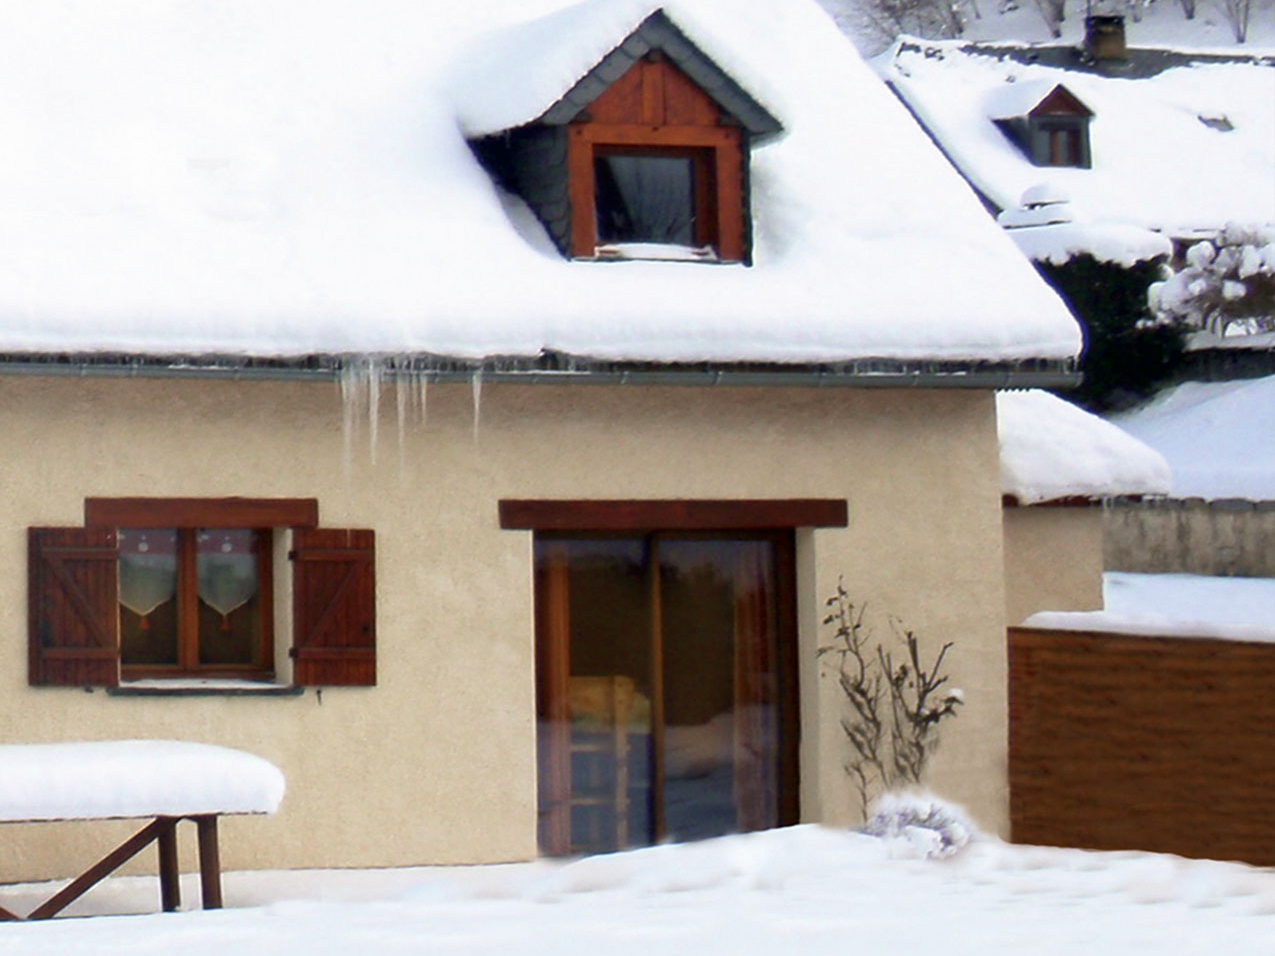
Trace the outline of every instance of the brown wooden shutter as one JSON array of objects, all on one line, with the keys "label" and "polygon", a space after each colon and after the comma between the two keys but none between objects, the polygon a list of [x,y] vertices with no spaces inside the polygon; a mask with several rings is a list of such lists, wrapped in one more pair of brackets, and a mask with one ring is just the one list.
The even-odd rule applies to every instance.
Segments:
[{"label": "brown wooden shutter", "polygon": [[293,529],[294,588],[294,683],[298,685],[374,686],[376,682],[375,653],[375,605],[374,532],[370,530]]},{"label": "brown wooden shutter", "polygon": [[103,528],[30,528],[29,535],[29,680],[32,685],[117,686],[119,678],[119,655],[118,552],[115,529]]}]

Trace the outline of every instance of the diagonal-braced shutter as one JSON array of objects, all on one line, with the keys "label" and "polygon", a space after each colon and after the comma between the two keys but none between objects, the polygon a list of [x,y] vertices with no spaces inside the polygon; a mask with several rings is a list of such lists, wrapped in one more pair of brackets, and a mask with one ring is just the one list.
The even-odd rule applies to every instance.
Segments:
[{"label": "diagonal-braced shutter", "polygon": [[34,685],[117,685],[119,678],[118,548],[114,528],[30,528],[29,533],[29,682]]},{"label": "diagonal-braced shutter", "polygon": [[307,529],[293,531],[294,589],[294,682],[298,685],[318,685],[371,686],[376,684],[375,649],[375,612],[374,531],[366,530]]}]

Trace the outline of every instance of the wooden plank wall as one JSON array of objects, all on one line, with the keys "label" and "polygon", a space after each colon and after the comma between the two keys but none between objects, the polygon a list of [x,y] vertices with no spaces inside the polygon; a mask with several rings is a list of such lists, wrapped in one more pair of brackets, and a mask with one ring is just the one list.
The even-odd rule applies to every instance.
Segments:
[{"label": "wooden plank wall", "polygon": [[1109,849],[1145,849],[1203,858],[1241,860],[1260,865],[1275,865],[1275,645],[1201,639],[1149,637],[1009,628],[1010,755],[1009,760],[1011,832],[1014,842]]}]

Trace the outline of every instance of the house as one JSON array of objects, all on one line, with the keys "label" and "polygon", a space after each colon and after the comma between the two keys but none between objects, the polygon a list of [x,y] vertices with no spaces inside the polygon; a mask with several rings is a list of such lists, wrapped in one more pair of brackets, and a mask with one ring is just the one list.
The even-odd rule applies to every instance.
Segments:
[{"label": "house", "polygon": [[[0,193],[0,413],[6,444],[0,529],[0,732],[6,742],[145,737],[209,741],[256,752],[284,769],[290,790],[277,817],[226,823],[226,867],[380,866],[501,861],[858,815],[842,770],[839,691],[818,669],[823,601],[840,582],[933,642],[956,641],[949,666],[967,701],[935,761],[933,783],[991,829],[1006,827],[1005,615],[995,389],[1070,382],[1081,337],[1072,318],[819,8],[796,0],[599,0],[578,4],[265,1],[247,7],[53,8],[0,30],[0,121],[12,131]],[[75,871],[79,830],[5,828],[0,882]]]},{"label": "house", "polygon": [[[1086,251],[1102,262],[1130,263],[1183,252],[1192,242],[1211,237],[1232,221],[1249,227],[1275,224],[1275,189],[1269,172],[1275,164],[1275,58],[1265,55],[1207,53],[1147,48],[1126,42],[1123,17],[1092,17],[1083,45],[927,41],[904,36],[876,62],[882,76],[1033,259],[1058,263]],[[1069,202],[1065,216],[1033,221],[1034,193],[1042,189]]]}]

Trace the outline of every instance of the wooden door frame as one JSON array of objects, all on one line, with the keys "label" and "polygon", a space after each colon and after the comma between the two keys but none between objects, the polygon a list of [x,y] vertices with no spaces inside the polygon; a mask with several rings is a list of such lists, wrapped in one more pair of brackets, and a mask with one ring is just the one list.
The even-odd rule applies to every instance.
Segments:
[{"label": "wooden door frame", "polygon": [[[771,545],[776,606],[775,663],[777,676],[776,826],[788,826],[799,822],[799,795],[800,701],[799,697],[795,529],[693,529],[634,531],[547,531],[535,533],[536,547],[558,541],[615,540],[642,541],[645,585],[649,590],[651,629],[651,814],[652,843],[662,842],[667,834],[664,803],[665,778],[663,672],[663,619],[659,567],[659,544],[666,540],[764,541]],[[553,693],[570,667],[569,654],[561,651],[562,637],[549,634],[551,629],[569,627],[568,612],[545,606],[542,587],[547,579],[536,556],[535,588],[537,721],[562,722],[566,703]],[[550,852],[559,852],[564,836],[567,847],[560,852],[570,852],[570,822],[559,819],[549,823],[554,835]],[[561,776],[559,754],[548,772]],[[551,743],[538,737],[537,747],[549,744],[561,751],[562,742]],[[541,757],[536,765],[546,773]]]}]

